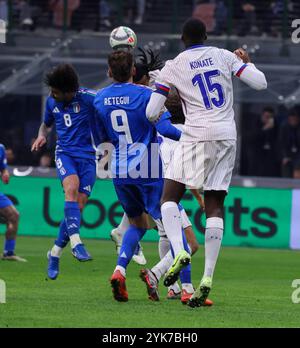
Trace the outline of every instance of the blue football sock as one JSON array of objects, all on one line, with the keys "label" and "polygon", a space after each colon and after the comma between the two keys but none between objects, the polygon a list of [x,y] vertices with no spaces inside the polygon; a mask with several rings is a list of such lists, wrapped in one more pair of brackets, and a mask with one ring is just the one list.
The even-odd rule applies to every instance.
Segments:
[{"label": "blue football sock", "polygon": [[6,238],[4,248],[4,255],[6,256],[10,256],[14,255],[14,253],[16,241],[15,239],[11,240],[7,240]]},{"label": "blue football sock", "polygon": [[123,238],[122,245],[120,251],[120,252],[117,263],[118,266],[121,266],[126,269],[127,266],[132,258],[133,255],[138,243],[142,238],[144,235],[146,231],[146,229],[138,228],[132,225],[130,225],[125,234]]},{"label": "blue football sock", "polygon": [[68,243],[70,239],[68,233],[67,227],[65,221],[66,220],[62,220],[62,221],[59,228],[59,233],[57,238],[55,241],[55,245],[56,245],[61,248],[64,248]]},{"label": "blue football sock", "polygon": [[79,204],[76,202],[71,202],[67,201],[66,203],[65,201],[65,210],[64,208],[65,214],[65,222],[67,230],[69,237],[73,235],[74,234],[79,234],[80,225],[81,219],[81,215],[79,207]]},{"label": "blue football sock", "polygon": [[135,249],[134,254],[134,255],[138,255],[139,251],[140,251],[140,247],[138,243]]}]

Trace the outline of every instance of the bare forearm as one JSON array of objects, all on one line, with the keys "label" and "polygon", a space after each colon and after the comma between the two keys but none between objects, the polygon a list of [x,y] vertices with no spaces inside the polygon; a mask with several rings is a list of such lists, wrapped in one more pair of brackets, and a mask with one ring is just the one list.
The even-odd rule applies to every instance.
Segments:
[{"label": "bare forearm", "polygon": [[45,123],[42,123],[39,129],[38,136],[42,136],[46,138],[47,138],[47,137],[51,131],[51,128],[47,127]]}]

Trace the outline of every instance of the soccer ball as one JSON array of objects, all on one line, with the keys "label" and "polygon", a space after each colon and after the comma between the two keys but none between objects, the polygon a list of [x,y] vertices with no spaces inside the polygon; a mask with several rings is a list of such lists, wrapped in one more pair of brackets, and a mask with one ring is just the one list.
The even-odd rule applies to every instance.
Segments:
[{"label": "soccer ball", "polygon": [[137,43],[137,39],[136,35],[134,31],[128,27],[122,26],[116,28],[111,32],[110,37],[110,47],[111,45],[112,49],[127,48],[133,49],[136,47]]}]

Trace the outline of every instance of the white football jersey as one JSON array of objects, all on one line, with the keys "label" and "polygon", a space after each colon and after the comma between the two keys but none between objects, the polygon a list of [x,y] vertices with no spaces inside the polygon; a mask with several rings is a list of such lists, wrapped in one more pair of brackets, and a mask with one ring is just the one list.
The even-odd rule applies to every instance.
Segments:
[{"label": "white football jersey", "polygon": [[[159,133],[158,134],[159,136],[162,140],[160,144],[160,153],[163,166],[163,172],[164,174],[174,154],[175,149],[178,143],[178,141],[165,137]],[[184,126],[181,124],[173,124],[174,127],[182,131]]]},{"label": "white football jersey", "polygon": [[225,140],[236,140],[236,129],[234,117],[233,102],[233,97],[232,74],[239,76],[246,66],[235,54],[227,50],[214,47],[209,47],[198,45],[190,48],[178,55],[175,59],[167,61],[165,66],[161,71],[157,79],[157,88],[167,91],[172,85],[176,88],[181,99],[184,113],[186,118],[183,132],[180,141],[202,141]]}]

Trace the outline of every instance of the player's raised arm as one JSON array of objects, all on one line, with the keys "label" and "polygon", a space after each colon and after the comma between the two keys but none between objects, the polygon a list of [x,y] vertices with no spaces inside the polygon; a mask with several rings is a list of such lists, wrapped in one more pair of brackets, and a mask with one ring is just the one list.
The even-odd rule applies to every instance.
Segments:
[{"label": "player's raised arm", "polygon": [[41,147],[45,145],[47,141],[47,137],[51,131],[54,120],[53,111],[50,104],[50,98],[48,97],[45,108],[44,116],[43,118],[43,122],[40,127],[39,130],[37,139],[34,142],[32,146],[31,151],[38,151]]},{"label": "player's raised arm", "polygon": [[162,113],[162,108],[163,108],[169,94],[171,81],[170,80],[170,76],[172,76],[171,69],[171,64],[169,60],[161,71],[156,81],[155,86],[156,88],[152,94],[146,110],[146,116],[150,122],[154,122],[158,120]]},{"label": "player's raised arm", "polygon": [[235,72],[235,76],[238,77],[245,83],[252,88],[258,90],[262,90],[267,88],[267,83],[266,78],[263,72],[256,68],[254,64],[252,63],[248,54],[244,49],[240,48],[234,51],[234,53],[237,56],[233,59],[238,62],[233,61],[233,65],[241,64],[241,59],[244,64]]}]

